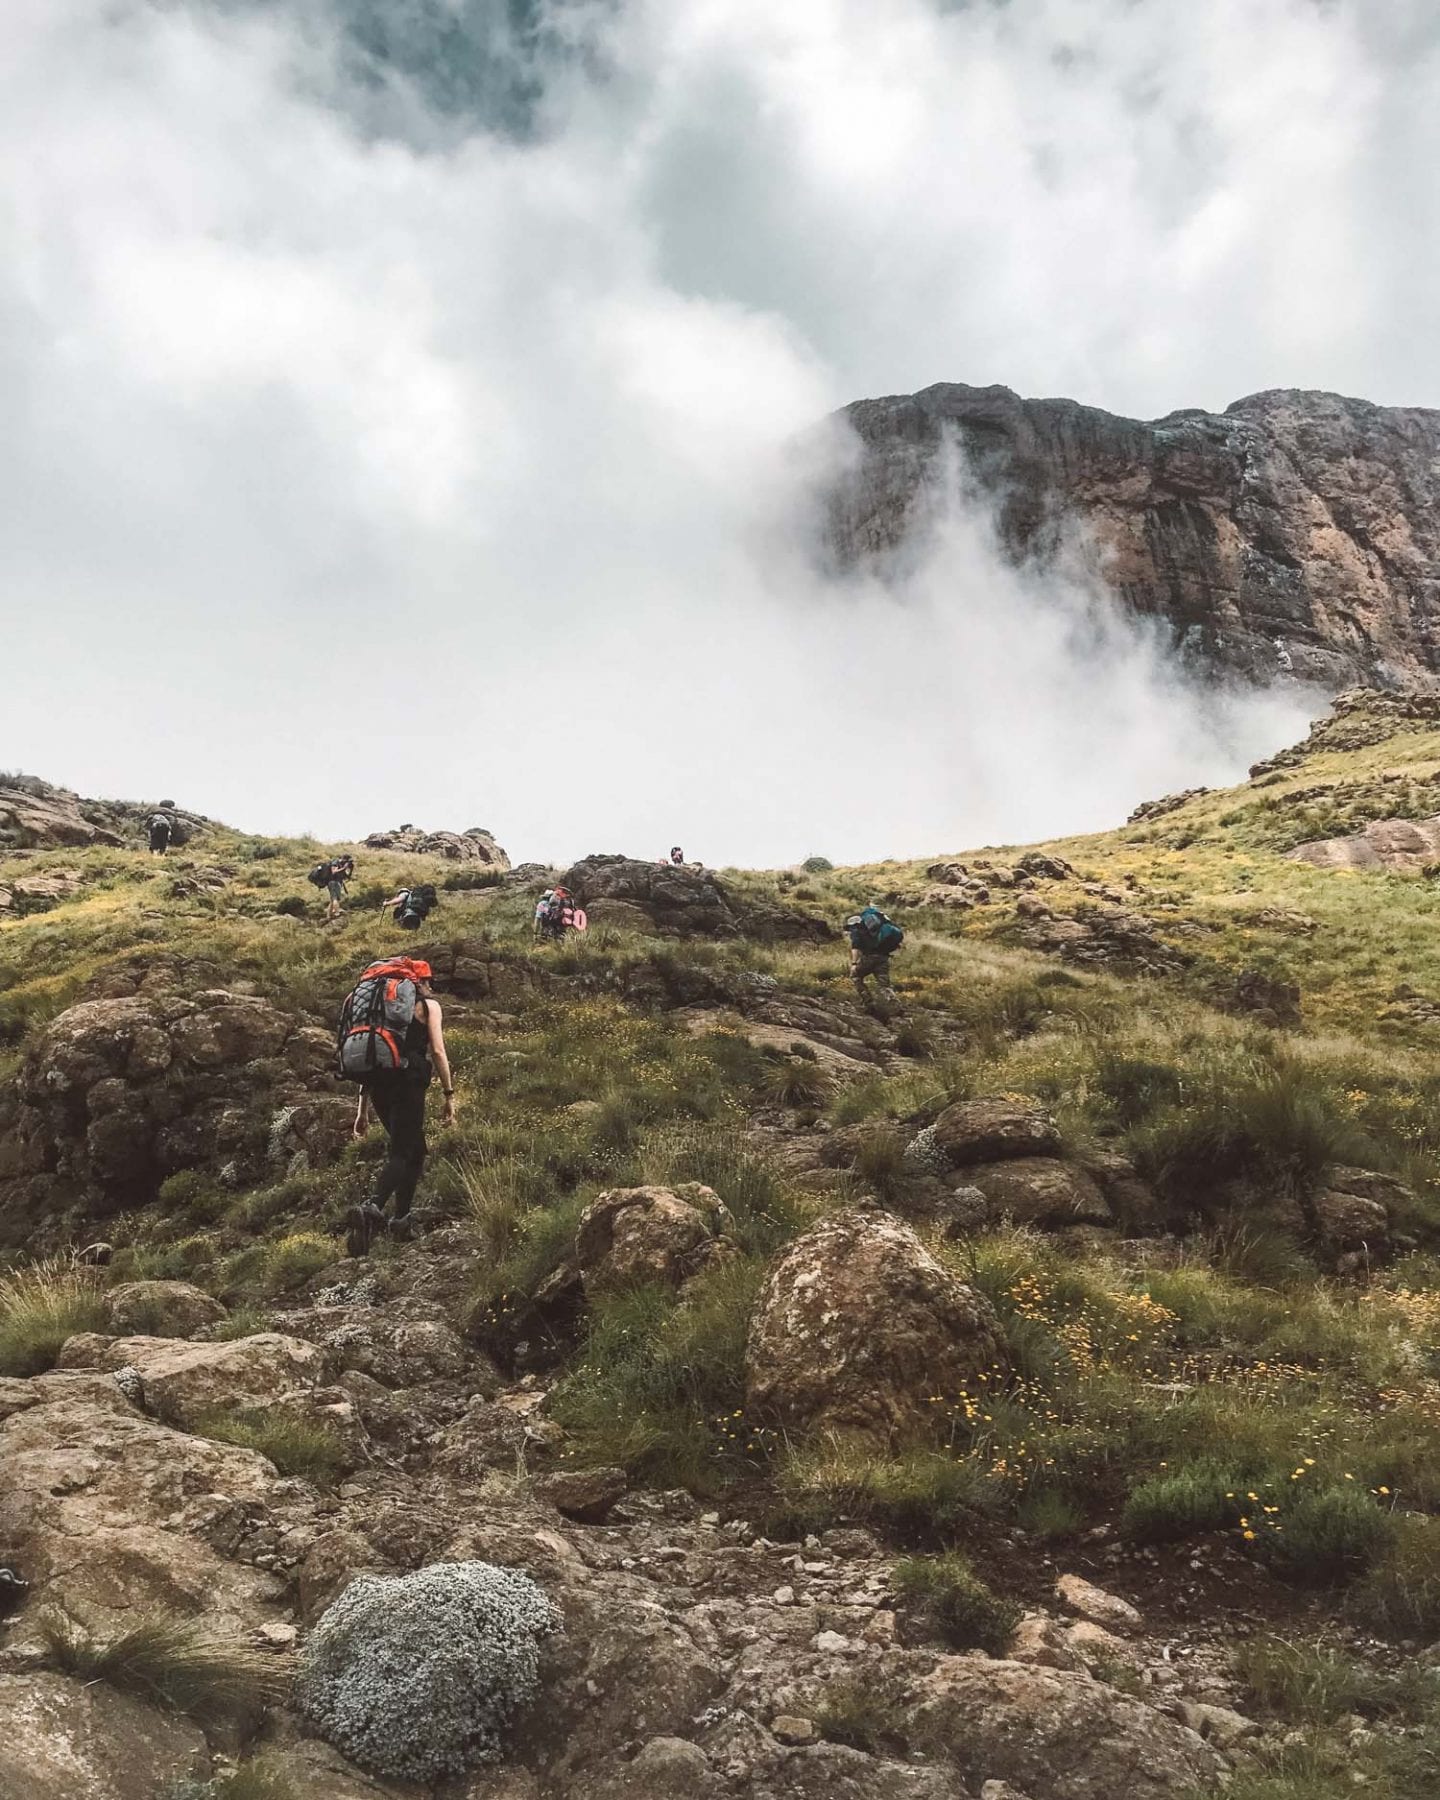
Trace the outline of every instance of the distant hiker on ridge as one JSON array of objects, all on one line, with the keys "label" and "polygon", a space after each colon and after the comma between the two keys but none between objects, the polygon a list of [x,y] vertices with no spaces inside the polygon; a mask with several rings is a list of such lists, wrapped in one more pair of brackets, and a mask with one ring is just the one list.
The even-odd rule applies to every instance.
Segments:
[{"label": "distant hiker on ridge", "polygon": [[418,930],[428,915],[438,904],[438,896],[435,887],[429,883],[410,888],[403,888],[395,895],[382,903],[380,910],[393,908],[395,921],[400,928],[406,930]]},{"label": "distant hiker on ridge", "polygon": [[332,922],[339,917],[347,885],[354,873],[354,859],[348,853],[321,863],[311,870],[308,879],[313,885],[328,890],[329,900],[325,922]]},{"label": "distant hiker on ridge", "polygon": [[173,816],[174,801],[163,800],[148,821],[149,850],[152,855],[165,855],[175,832],[175,820]]},{"label": "distant hiker on ridge", "polygon": [[871,903],[844,922],[851,949],[850,974],[858,995],[865,999],[865,981],[873,978],[878,991],[888,999],[896,999],[890,976],[890,957],[903,945],[904,933],[877,905]]},{"label": "distant hiker on ridge", "polygon": [[[444,1042],[441,1006],[433,991],[431,966],[423,960],[395,957],[368,967],[342,1007],[337,1036],[341,1076],[362,1083],[352,1132],[357,1141],[365,1135],[371,1116],[378,1118],[390,1141],[370,1203],[350,1208],[346,1218],[348,1254],[365,1255],[376,1236],[387,1229],[401,1241],[411,1237],[410,1210],[426,1161],[425,1116],[428,1087],[438,1070],[444,1102],[442,1126],[452,1125],[455,1117],[454,1080]],[[385,1207],[394,1199],[394,1220],[386,1219]]]},{"label": "distant hiker on ridge", "polygon": [[573,898],[565,887],[558,885],[545,890],[537,901],[534,916],[534,933],[537,942],[560,942],[566,932],[575,922],[575,908]]}]

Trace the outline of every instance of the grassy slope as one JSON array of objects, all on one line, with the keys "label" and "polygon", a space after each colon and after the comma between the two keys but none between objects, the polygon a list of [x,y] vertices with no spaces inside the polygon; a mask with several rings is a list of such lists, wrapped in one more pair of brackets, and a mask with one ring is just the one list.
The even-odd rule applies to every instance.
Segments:
[{"label": "grassy slope", "polygon": [[[708,1179],[735,1212],[747,1255],[681,1304],[652,1292],[603,1304],[578,1339],[555,1346],[560,1384],[551,1399],[579,1457],[625,1462],[640,1479],[685,1482],[805,1526],[864,1515],[911,1544],[992,1546],[995,1522],[1047,1537],[1106,1522],[1145,1542],[1213,1545],[1240,1570],[1237,1605],[1253,1600],[1251,1567],[1276,1614],[1309,1633],[1322,1618],[1422,1640],[1440,1631],[1440,1186],[1440,1070],[1430,1026],[1394,1003],[1407,993],[1440,996],[1439,898],[1423,878],[1318,871],[1283,859],[1289,844],[1391,813],[1434,809],[1440,731],[1419,728],[1355,750],[1319,749],[1296,766],[1134,827],[1048,845],[1090,879],[1130,888],[1130,904],[1198,961],[1181,975],[1148,981],[1077,971],[1020,947],[1014,893],[968,915],[917,910],[898,974],[916,1054],[895,1072],[824,1093],[732,1033],[699,1039],[616,998],[617,973],[655,952],[643,939],[607,931],[544,961],[568,982],[502,1022],[461,1004],[451,1016],[465,1111],[426,1178],[431,1204],[462,1221],[474,1248],[473,1329],[500,1352],[544,1334],[529,1297],[563,1252],[581,1207],[604,1186],[641,1179]],[[937,1435],[885,1459],[841,1445],[784,1445],[744,1413],[741,1365],[746,1319],[767,1255],[817,1211],[865,1185],[904,1197],[883,1123],[955,1095],[998,1090],[1032,1095],[1056,1109],[1077,1152],[1122,1149],[1158,1182],[1187,1238],[1179,1263],[1113,1242],[1059,1245],[1013,1230],[938,1249],[990,1293],[1004,1319],[1012,1366],[979,1394],[937,1396]],[[136,851],[52,852],[0,864],[0,880],[53,867],[84,870],[85,894],[51,912],[0,925],[0,1054],[13,1066],[31,1032],[114,959],[184,956],[328,1022],[355,966],[391,940],[372,913],[326,928],[304,875],[320,849],[217,832],[161,866]],[[117,1226],[117,1274],[183,1275],[219,1292],[254,1321],[339,1253],[328,1232],[368,1179],[373,1140],[328,1169],[237,1197],[182,1175],[154,1206]],[[1390,1170],[1411,1184],[1404,1255],[1367,1284],[1324,1276],[1288,1222],[1287,1202],[1331,1159]],[[753,1124],[796,1127],[813,1113],[879,1128],[865,1177],[810,1184],[777,1174],[756,1152]],[[767,971],[799,994],[844,1000],[839,949],[743,944],[667,946],[665,957]],[[810,875],[741,873],[735,885],[839,915],[869,894],[923,890],[923,863]],[[528,958],[528,895],[447,893],[436,935],[484,935],[499,949]],[[1299,983],[1305,1023],[1285,1033],[1215,1009],[1216,983],[1248,967]],[[453,871],[420,859],[361,852],[357,900]],[[1255,1794],[1327,1793],[1330,1721],[1307,1717],[1313,1760]],[[170,884],[195,863],[234,871],[215,894],[173,897]],[[1307,914],[1313,933],[1258,920],[1265,909]],[[1371,1792],[1421,1793],[1399,1765]],[[274,917],[284,899],[304,900],[307,918]],[[1073,903],[1063,883],[1045,893],[1063,911]]]}]

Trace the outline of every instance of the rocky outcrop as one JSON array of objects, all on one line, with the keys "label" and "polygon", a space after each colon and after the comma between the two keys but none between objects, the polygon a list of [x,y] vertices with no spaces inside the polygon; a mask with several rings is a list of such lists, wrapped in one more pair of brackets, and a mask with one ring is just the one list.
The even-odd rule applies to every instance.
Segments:
[{"label": "rocky outcrop", "polygon": [[1370,823],[1360,832],[1350,836],[1302,843],[1289,852],[1290,859],[1323,869],[1417,872],[1440,859],[1440,815],[1420,820],[1390,819]]},{"label": "rocky outcrop", "polygon": [[774,901],[744,901],[714,874],[698,866],[657,863],[609,854],[586,857],[566,871],[562,880],[583,907],[596,909],[596,922],[626,923],[667,936],[721,938],[747,936],[763,941],[829,942],[837,930],[826,920]]},{"label": "rocky outcrop", "polygon": [[859,401],[840,415],[858,438],[858,455],[829,498],[828,540],[839,564],[892,569],[914,551],[935,513],[957,493],[977,491],[996,506],[999,538],[1015,560],[1049,565],[1078,556],[1135,614],[1161,622],[1180,651],[1201,666],[1238,671],[1261,682],[1292,677],[1338,688],[1360,679],[1387,688],[1433,681],[1440,668],[1440,411],[1387,407],[1325,393],[1282,389],[1246,397],[1217,415],[1190,408],[1154,421],[1127,420],[1068,400],[1024,400],[1007,388],[940,384],[913,395]]},{"label": "rocky outcrop", "polygon": [[363,841],[367,848],[438,857],[459,863],[476,864],[503,874],[511,870],[510,859],[491,834],[480,828],[472,828],[460,833],[446,830],[427,831],[408,825],[395,830],[372,833]]},{"label": "rocky outcrop", "polygon": [[24,1674],[0,1673],[0,1714],[6,1725],[0,1736],[0,1794],[28,1800],[147,1800],[209,1774],[210,1760],[202,1732],[186,1721],[160,1712],[102,1682],[82,1682],[44,1671]]},{"label": "rocky outcrop", "polygon": [[83,814],[78,796],[28,777],[7,777],[0,781],[0,847],[34,849],[100,844],[118,846],[124,841],[118,832],[104,829]]},{"label": "rocky outcrop", "polygon": [[859,1433],[887,1443],[924,1430],[934,1417],[934,1396],[954,1397],[1001,1360],[999,1328],[989,1302],[942,1266],[908,1226],[881,1210],[855,1209],[831,1216],[791,1244],[769,1275],[752,1322],[747,1352],[747,1393],[752,1410],[791,1428]]},{"label": "rocky outcrop", "polygon": [[[252,1177],[264,1171],[278,1120],[286,1156],[297,1104],[330,1088],[333,1046],[330,1036],[254,997],[218,990],[184,998],[171,994],[85,1001],[58,1015],[36,1039],[15,1083],[13,1128],[0,1154],[0,1211],[7,1228],[23,1229],[26,1199],[45,1205],[72,1197],[96,1213],[148,1202],[167,1174],[195,1168]],[[317,1114],[314,1122],[330,1142],[330,1122]]]},{"label": "rocky outcrop", "polygon": [[686,1183],[672,1190],[654,1186],[609,1191],[600,1195],[582,1214],[576,1236],[575,1257],[587,1295],[651,1282],[675,1288],[734,1251],[732,1218],[718,1196],[700,1183]]}]

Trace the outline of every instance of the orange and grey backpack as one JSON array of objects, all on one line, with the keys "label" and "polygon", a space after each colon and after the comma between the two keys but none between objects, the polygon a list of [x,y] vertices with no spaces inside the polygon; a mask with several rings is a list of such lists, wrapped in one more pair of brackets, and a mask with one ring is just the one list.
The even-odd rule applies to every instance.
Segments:
[{"label": "orange and grey backpack", "polygon": [[400,957],[369,965],[342,1007],[337,1032],[338,1071],[343,1079],[363,1080],[375,1073],[400,1070],[409,1066],[405,1043],[421,997],[416,983],[431,979],[431,966],[425,961]]}]

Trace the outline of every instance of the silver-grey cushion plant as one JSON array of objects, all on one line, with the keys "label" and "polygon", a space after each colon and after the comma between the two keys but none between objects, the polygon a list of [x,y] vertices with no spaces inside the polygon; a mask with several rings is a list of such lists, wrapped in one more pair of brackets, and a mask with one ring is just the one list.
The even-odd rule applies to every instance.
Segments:
[{"label": "silver-grey cushion plant", "polygon": [[320,1617],[302,1653],[296,1688],[297,1706],[320,1735],[361,1766],[378,1775],[423,1781],[459,1773],[499,1758],[510,1721],[538,1688],[543,1639],[560,1628],[560,1613],[541,1589],[525,1575],[479,1561],[435,1564],[401,1577],[359,1575]]}]

